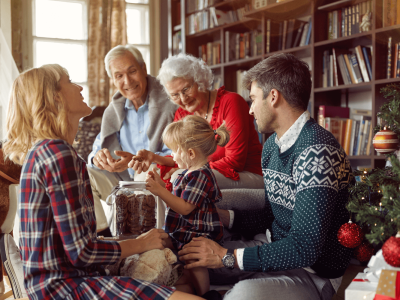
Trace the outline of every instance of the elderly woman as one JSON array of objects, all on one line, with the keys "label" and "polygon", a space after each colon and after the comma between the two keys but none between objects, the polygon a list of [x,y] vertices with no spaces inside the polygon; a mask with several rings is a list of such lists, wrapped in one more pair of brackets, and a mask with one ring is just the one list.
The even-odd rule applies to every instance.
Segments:
[{"label": "elderly woman", "polygon": [[[180,54],[169,58],[164,61],[157,77],[164,87],[172,102],[178,105],[180,109],[176,110],[174,121],[180,120],[187,115],[193,114],[203,117],[211,124],[212,128],[217,129],[224,121],[230,131],[230,142],[224,147],[218,147],[217,151],[210,157],[210,165],[221,189],[242,188],[264,188],[261,169],[261,155],[262,147],[258,139],[258,135],[255,129],[253,117],[248,113],[249,107],[245,100],[238,94],[227,91],[222,87],[217,90],[211,90],[213,79],[212,70],[201,60],[190,55]],[[145,150],[141,150],[136,154],[146,159],[142,162],[132,160],[129,166],[139,172],[148,168],[150,163],[173,167],[175,162],[169,157],[162,157]],[[162,168],[162,175],[166,171]]]},{"label": "elderly woman", "polygon": [[24,274],[24,286],[30,299],[198,299],[202,298],[177,291],[173,288],[126,277],[106,275],[102,266],[108,264],[114,264],[130,255],[137,254],[153,249],[162,249],[168,236],[162,229],[154,229],[136,238],[123,241],[105,241],[97,238],[93,199],[86,164],[77,154],[72,145],[78,129],[79,120],[92,112],[81,95],[82,87],[71,82],[66,70],[58,65],[46,65],[20,74],[13,84],[7,117],[7,140],[3,147],[7,156],[16,163],[23,164],[20,185],[19,207],[21,256]]}]

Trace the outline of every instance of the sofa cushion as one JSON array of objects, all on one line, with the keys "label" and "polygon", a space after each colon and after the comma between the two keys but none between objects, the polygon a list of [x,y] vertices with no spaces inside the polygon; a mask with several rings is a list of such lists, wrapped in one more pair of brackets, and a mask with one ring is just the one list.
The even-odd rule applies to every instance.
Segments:
[{"label": "sofa cushion", "polygon": [[222,201],[218,202],[216,206],[221,209],[249,210],[259,209],[264,207],[265,203],[265,193],[264,189],[221,189],[222,197]]},{"label": "sofa cushion", "polygon": [[24,279],[22,263],[20,252],[19,248],[17,247],[13,238],[11,235],[6,233],[0,235],[0,246],[1,258],[3,262],[4,268],[7,274],[10,281],[14,297],[16,299],[28,296],[24,287]]}]

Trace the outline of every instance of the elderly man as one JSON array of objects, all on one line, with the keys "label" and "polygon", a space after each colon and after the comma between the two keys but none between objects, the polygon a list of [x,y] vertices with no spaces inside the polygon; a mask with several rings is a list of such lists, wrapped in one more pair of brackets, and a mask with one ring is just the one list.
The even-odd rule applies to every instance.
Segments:
[{"label": "elderly man", "polygon": [[[100,200],[105,200],[111,192],[113,186],[117,185],[119,180],[128,181],[133,180],[134,171],[128,168],[128,164],[135,153],[141,149],[146,149],[162,156],[172,153],[162,142],[161,136],[165,127],[172,122],[177,106],[169,100],[158,80],[147,73],[146,65],[138,49],[130,45],[123,46],[119,45],[109,51],[105,58],[105,65],[108,76],[112,79],[118,91],[113,97],[112,101],[106,109],[102,117],[101,131],[94,142],[93,149],[88,158],[88,168],[95,201],[96,216],[98,223],[98,232],[108,227],[106,219],[110,220],[110,215],[106,218]],[[103,205],[107,214],[107,206]]]},{"label": "elderly man", "polygon": [[[263,210],[253,211],[232,211],[218,210],[225,226],[241,234],[248,239],[237,241],[225,241],[224,248],[211,240],[196,238],[179,252],[182,260],[193,261],[184,267],[190,268],[200,266],[205,266],[214,269],[210,271],[211,284],[236,284],[231,291],[226,294],[224,300],[241,299],[271,299],[326,300],[331,299],[338,287],[349,262],[352,250],[344,247],[337,241],[337,233],[340,226],[348,221],[349,214],[345,207],[348,197],[348,186],[351,169],[345,153],[332,134],[320,126],[311,118],[307,109],[311,88],[311,81],[308,66],[291,54],[278,54],[267,58],[248,71],[244,78],[244,86],[250,89],[251,106],[250,113],[254,115],[260,132],[267,133],[274,132],[264,145],[262,156],[262,168],[265,186],[265,206]],[[266,234],[267,228],[271,234],[271,239]]]}]

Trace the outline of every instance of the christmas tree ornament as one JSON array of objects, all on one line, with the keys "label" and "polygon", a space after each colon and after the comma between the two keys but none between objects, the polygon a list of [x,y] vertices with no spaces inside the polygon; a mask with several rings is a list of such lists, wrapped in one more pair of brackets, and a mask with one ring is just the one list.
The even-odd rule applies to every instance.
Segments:
[{"label": "christmas tree ornament", "polygon": [[361,229],[360,226],[354,223],[353,224],[351,220],[349,220],[349,222],[345,224],[342,225],[339,230],[337,235],[339,243],[342,245],[348,248],[354,248],[360,245],[361,244],[364,237],[364,234]]},{"label": "christmas tree ornament", "polygon": [[373,141],[373,146],[378,153],[387,154],[391,153],[397,150],[399,141],[396,134],[391,130],[384,127],[384,129],[380,131],[374,136]]},{"label": "christmas tree ornament", "polygon": [[361,262],[366,262],[370,260],[374,253],[374,249],[373,248],[370,244],[365,241],[355,248],[354,253],[355,258]]},{"label": "christmas tree ornament", "polygon": [[395,237],[393,236],[391,237],[383,244],[382,249],[382,254],[386,262],[390,265],[394,267],[400,267],[400,235],[398,232]]}]

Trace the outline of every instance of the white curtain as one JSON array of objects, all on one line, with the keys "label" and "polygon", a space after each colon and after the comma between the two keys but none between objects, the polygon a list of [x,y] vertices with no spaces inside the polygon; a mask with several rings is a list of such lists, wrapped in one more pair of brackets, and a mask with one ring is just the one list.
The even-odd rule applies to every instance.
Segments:
[{"label": "white curtain", "polygon": [[11,50],[5,39],[2,29],[0,27],[0,140],[4,140],[6,136],[6,116],[9,99],[9,96],[12,84],[15,79],[19,74],[19,72],[17,68],[12,55]]}]

